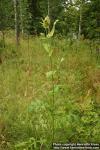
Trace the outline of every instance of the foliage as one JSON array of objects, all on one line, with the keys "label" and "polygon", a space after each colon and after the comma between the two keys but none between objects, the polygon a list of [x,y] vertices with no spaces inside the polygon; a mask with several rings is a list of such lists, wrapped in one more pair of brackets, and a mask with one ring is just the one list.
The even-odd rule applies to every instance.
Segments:
[{"label": "foliage", "polygon": [[[49,7],[48,5],[48,1],[40,0],[20,0],[19,5],[19,13],[20,19],[19,17],[20,27],[20,31],[22,31],[22,33],[25,33],[33,35],[40,35],[41,32],[43,32],[43,30],[40,23],[41,19],[42,18],[46,15],[44,14],[48,14],[52,21],[50,22],[54,22],[58,17],[59,21],[59,22],[57,26],[56,31],[59,35],[68,36],[69,38],[69,34],[70,35],[72,39],[74,35],[77,37],[79,33],[79,25],[81,25],[81,35],[84,35],[85,38],[93,39],[94,38],[100,38],[100,34],[99,21],[99,11],[100,7],[99,0],[89,0],[91,1],[85,0],[65,1],[67,0],[54,0],[51,2],[49,2]],[[5,0],[6,1],[1,0],[0,11],[1,12],[0,15],[1,20],[0,23],[0,30],[7,30],[8,28],[13,29],[14,29],[14,22],[15,24],[14,17],[14,12],[13,1],[7,0],[9,1]],[[80,14],[81,16],[81,23],[80,20]],[[48,8],[49,10],[49,15],[48,12]]]},{"label": "foliage", "polygon": [[[100,94],[99,73],[100,63],[97,59],[95,51],[91,52],[89,41],[85,40],[79,41],[78,42],[74,41],[72,46],[67,39],[62,39],[54,38],[53,40],[54,44],[51,45],[54,50],[52,54],[53,62],[53,69],[51,70],[49,65],[49,61],[47,55],[44,51],[44,48],[42,44],[41,39],[37,38],[31,38],[29,51],[27,53],[27,44],[26,40],[22,40],[18,51],[16,51],[14,46],[12,37],[7,38],[7,46],[2,54],[3,62],[0,66],[0,132],[0,148],[6,150],[10,150],[37,149],[43,149],[50,150],[52,142],[52,113],[54,109],[54,141],[67,143],[71,142],[90,143],[99,143],[100,139],[100,123],[99,119],[100,111]],[[51,83],[51,79],[52,73],[54,78],[53,80],[54,84],[55,102],[54,108],[51,107],[53,90]],[[93,44],[93,50],[96,46]]]}]

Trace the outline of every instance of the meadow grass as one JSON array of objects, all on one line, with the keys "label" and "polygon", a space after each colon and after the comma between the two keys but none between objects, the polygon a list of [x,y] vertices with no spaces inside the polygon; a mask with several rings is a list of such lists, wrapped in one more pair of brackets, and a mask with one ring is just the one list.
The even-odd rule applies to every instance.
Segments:
[{"label": "meadow grass", "polygon": [[59,64],[59,60],[63,57],[64,59],[57,74],[54,75],[54,90],[55,94],[54,109],[54,141],[52,141],[52,85],[51,81],[46,77],[46,73],[50,70],[50,64],[48,56],[43,47],[41,38],[37,37],[30,37],[28,44],[27,38],[21,40],[20,46],[17,50],[15,44],[13,37],[6,37],[6,46],[1,52],[2,63],[0,65],[0,146],[1,150],[15,150],[33,150],[31,149],[40,150],[50,150],[53,142],[68,142],[74,143],[78,142],[82,143],[93,142],[98,143],[100,140],[100,117],[99,119],[100,111],[100,64],[99,60],[96,54],[95,47],[96,46],[92,47],[93,51],[92,53],[89,45],[87,40],[76,41],[71,45],[67,39],[63,39],[54,38],[52,43],[53,55],[52,57],[53,61],[53,69],[55,70]]}]

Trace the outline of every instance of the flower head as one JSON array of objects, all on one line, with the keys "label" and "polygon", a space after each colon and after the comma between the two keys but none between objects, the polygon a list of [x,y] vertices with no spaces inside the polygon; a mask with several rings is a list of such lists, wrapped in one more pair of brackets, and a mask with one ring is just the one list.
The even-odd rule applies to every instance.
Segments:
[{"label": "flower head", "polygon": [[43,19],[42,20],[42,24],[45,29],[49,29],[50,24],[50,20],[49,16],[47,16]]}]

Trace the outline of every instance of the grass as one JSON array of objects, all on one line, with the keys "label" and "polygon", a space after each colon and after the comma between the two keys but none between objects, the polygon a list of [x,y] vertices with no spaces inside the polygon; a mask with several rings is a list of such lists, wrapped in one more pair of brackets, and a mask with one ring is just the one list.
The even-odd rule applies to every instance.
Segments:
[{"label": "grass", "polygon": [[[2,62],[0,65],[0,146],[1,150],[33,150],[31,149],[40,150],[50,150],[52,145],[52,85],[51,80],[46,78],[46,74],[50,69],[50,65],[48,56],[43,48],[41,39],[38,37],[31,37],[29,41],[29,48],[28,45],[27,39],[21,39],[21,43],[19,48],[17,51],[16,49],[13,38],[6,36],[6,48],[2,50],[1,56]],[[55,86],[54,89],[55,93],[54,112],[54,142],[58,142],[71,143],[75,142],[85,143],[90,142],[99,143],[100,139],[100,84],[100,64],[99,60],[96,56],[95,46],[91,48],[93,48],[93,52],[91,54],[91,50],[87,40],[74,42],[72,46],[67,39],[63,39],[54,38],[52,45],[52,47],[54,50],[52,58],[53,60],[53,65],[54,71],[59,63],[59,60],[63,57],[65,61],[61,64],[59,72],[54,76],[54,82]]]}]

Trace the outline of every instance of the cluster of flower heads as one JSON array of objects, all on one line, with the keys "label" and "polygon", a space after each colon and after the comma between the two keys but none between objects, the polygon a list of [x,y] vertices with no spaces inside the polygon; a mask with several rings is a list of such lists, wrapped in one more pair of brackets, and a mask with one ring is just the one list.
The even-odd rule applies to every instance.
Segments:
[{"label": "cluster of flower heads", "polygon": [[49,29],[51,21],[50,20],[49,16],[47,16],[43,19],[42,20],[42,24],[43,28],[48,30],[47,37],[47,38],[51,38],[53,35],[55,31],[55,26],[58,21],[59,20],[55,20],[54,24],[53,22],[53,26],[50,32],[50,27]]},{"label": "cluster of flower heads", "polygon": [[49,16],[47,16],[43,19],[42,20],[42,24],[45,29],[49,29],[50,24],[51,22]]}]

